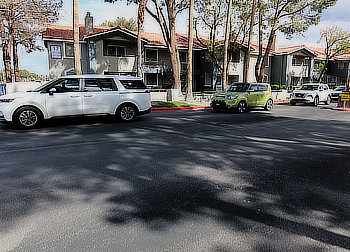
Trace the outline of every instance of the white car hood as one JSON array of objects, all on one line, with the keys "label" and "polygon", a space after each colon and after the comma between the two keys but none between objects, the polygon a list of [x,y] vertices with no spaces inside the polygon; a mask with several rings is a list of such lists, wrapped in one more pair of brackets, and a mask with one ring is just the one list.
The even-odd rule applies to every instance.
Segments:
[{"label": "white car hood", "polygon": [[314,90],[296,90],[292,92],[295,94],[312,94],[317,92]]},{"label": "white car hood", "polygon": [[30,95],[30,92],[14,92],[16,93],[12,93],[0,96],[0,99],[11,99],[20,98]]}]

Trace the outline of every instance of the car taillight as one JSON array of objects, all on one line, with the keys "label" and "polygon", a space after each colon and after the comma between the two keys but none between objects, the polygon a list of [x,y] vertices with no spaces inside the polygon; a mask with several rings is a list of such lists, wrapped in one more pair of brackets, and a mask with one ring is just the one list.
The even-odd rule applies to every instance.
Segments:
[{"label": "car taillight", "polygon": [[150,93],[152,91],[148,90],[145,90],[145,93]]}]

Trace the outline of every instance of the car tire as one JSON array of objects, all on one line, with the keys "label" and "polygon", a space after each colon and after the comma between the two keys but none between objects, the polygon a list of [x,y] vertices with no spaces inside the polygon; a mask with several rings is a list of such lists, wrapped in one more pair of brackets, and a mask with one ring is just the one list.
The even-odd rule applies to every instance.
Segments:
[{"label": "car tire", "polygon": [[35,128],[39,127],[40,124],[43,118],[42,114],[40,110],[34,107],[25,106],[17,110],[14,114],[13,119],[14,125],[16,128],[27,129]]},{"label": "car tire", "polygon": [[247,105],[245,101],[240,101],[237,106],[237,112],[239,113],[243,113],[247,112]]},{"label": "car tire", "polygon": [[327,96],[327,98],[325,102],[326,105],[329,105],[331,102],[331,97],[329,96]]},{"label": "car tire", "polygon": [[213,112],[220,112],[222,110],[218,107],[213,107]]},{"label": "car tire", "polygon": [[313,105],[316,106],[318,106],[319,102],[319,98],[317,95],[314,99]]},{"label": "car tire", "polygon": [[118,108],[118,109],[116,113],[117,118],[121,121],[124,122],[130,122],[134,120],[136,118],[138,111],[135,105],[129,104],[125,104]]},{"label": "car tire", "polygon": [[290,102],[291,107],[292,106],[295,106],[297,104],[294,102]]},{"label": "car tire", "polygon": [[271,99],[269,99],[266,104],[264,108],[264,110],[269,111],[273,108],[273,100]]}]

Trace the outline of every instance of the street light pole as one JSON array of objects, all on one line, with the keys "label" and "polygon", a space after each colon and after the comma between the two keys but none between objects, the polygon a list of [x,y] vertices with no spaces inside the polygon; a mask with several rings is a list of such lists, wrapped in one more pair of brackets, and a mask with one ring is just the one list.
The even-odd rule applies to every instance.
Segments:
[{"label": "street light pole", "polygon": [[75,74],[77,75],[81,75],[81,63],[80,56],[79,37],[79,23],[78,0],[73,0],[73,24],[74,50],[74,62]]}]

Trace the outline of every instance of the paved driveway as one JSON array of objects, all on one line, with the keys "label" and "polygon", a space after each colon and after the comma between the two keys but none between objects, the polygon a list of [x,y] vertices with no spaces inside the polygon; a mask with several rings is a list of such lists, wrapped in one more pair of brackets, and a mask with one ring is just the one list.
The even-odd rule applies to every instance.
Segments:
[{"label": "paved driveway", "polygon": [[7,251],[246,251],[350,251],[350,146],[350,113],[333,111],[326,107],[276,105],[272,112],[257,110],[244,114],[214,113],[208,110],[197,111],[155,112],[132,123],[117,123],[107,118],[95,118],[66,121],[50,121],[41,129],[26,131],[14,130],[5,126],[0,126],[0,142],[0,251]]}]

